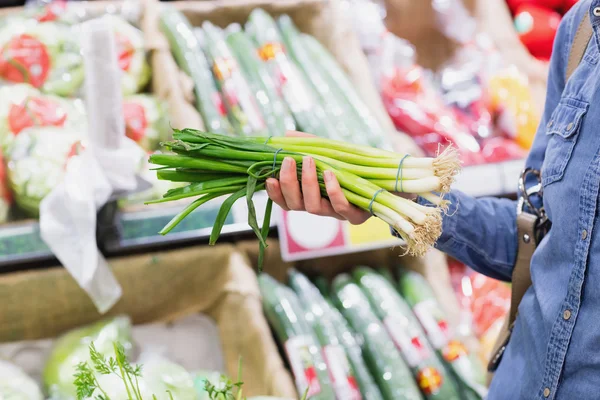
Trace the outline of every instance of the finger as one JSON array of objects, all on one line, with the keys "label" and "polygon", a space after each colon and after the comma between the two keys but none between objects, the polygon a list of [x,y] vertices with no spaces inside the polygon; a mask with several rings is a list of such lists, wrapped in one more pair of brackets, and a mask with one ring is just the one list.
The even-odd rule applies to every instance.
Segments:
[{"label": "finger", "polygon": [[296,163],[294,159],[290,157],[285,157],[282,163],[279,180],[281,191],[285,200],[285,202],[290,210],[301,211],[305,209],[304,207],[303,196],[300,190],[300,185],[297,178]]},{"label": "finger", "polygon": [[270,199],[285,211],[289,211],[289,208],[286,203],[281,190],[280,186],[279,181],[273,178],[266,179],[266,190],[268,195]]},{"label": "finger", "polygon": [[303,132],[297,131],[286,131],[285,136],[290,137],[314,137],[315,135]]},{"label": "finger", "polygon": [[304,156],[302,163],[302,175],[301,179],[303,196],[305,209],[310,213],[318,215],[323,215],[322,199],[319,185],[317,175],[315,163],[312,157]]},{"label": "finger", "polygon": [[358,208],[350,204],[343,194],[343,193],[335,175],[330,171],[324,171],[324,179],[329,199],[335,212],[343,217],[353,224],[360,224],[365,222],[370,217],[369,213]]}]

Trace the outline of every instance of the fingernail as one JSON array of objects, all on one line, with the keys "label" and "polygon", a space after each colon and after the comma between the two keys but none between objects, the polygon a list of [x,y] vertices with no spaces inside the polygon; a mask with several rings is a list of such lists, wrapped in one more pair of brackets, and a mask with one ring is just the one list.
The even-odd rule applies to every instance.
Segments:
[{"label": "fingernail", "polygon": [[272,189],[272,181],[271,183],[270,179],[267,179],[265,183],[266,187],[266,188],[267,193],[270,193]]},{"label": "fingernail", "polygon": [[308,169],[312,168],[313,161],[312,157],[306,156],[304,156],[303,159],[303,169]]},{"label": "fingernail", "polygon": [[285,157],[282,163],[282,170],[287,170],[291,168],[291,158],[289,157]]},{"label": "fingernail", "polygon": [[325,182],[329,182],[331,181],[333,177],[333,173],[329,170],[325,170],[323,174]]}]

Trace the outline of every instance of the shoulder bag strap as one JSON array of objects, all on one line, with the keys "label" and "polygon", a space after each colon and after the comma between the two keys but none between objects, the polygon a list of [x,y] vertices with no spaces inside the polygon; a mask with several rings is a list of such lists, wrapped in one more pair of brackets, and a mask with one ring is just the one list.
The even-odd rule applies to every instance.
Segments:
[{"label": "shoulder bag strap", "polygon": [[[488,367],[488,385],[501,359],[510,337],[518,312],[518,307],[527,289],[531,286],[530,263],[537,244],[535,240],[535,233],[538,217],[528,213],[518,213],[517,218],[518,252],[512,275],[511,305],[510,310],[496,342]],[[582,60],[594,32],[587,11],[577,30],[572,43],[566,69],[566,82],[569,79]]]}]

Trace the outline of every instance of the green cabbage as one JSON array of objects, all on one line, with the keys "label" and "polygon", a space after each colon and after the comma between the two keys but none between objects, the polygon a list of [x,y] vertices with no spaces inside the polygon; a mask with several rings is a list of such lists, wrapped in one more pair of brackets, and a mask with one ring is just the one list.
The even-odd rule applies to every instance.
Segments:
[{"label": "green cabbage", "polygon": [[168,390],[172,395],[174,400],[198,400],[198,395],[191,374],[183,367],[158,355],[151,355],[145,358],[143,354],[139,361],[142,366],[143,386],[148,388],[151,393],[155,395],[158,400],[169,400]]},{"label": "green cabbage", "polygon": [[0,399],[5,400],[42,400],[43,398],[41,391],[36,382],[15,365],[0,360]]},{"label": "green cabbage", "polygon": [[216,384],[220,379],[222,375],[220,372],[214,371],[199,371],[192,374],[192,376],[195,388],[199,396],[199,400],[211,400],[208,394],[205,390],[205,383],[207,380],[214,384]]},{"label": "green cabbage", "polygon": [[73,382],[77,364],[84,362],[89,362],[89,345],[93,342],[97,350],[108,357],[114,357],[113,342],[120,342],[127,351],[132,349],[131,334],[131,323],[128,317],[116,317],[116,318],[99,322],[92,325],[71,331],[57,340],[45,366],[43,374],[43,381],[46,388],[51,397],[58,400],[69,399],[74,399],[76,394]]}]

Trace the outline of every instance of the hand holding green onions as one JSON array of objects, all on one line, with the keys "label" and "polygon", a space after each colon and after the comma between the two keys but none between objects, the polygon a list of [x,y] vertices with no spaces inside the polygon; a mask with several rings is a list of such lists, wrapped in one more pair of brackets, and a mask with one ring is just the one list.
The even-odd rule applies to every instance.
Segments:
[{"label": "hand holding green onions", "polygon": [[[210,200],[225,195],[230,195],[221,207],[214,225],[210,240],[211,245],[215,243],[234,202],[244,196],[248,204],[248,222],[257,235],[261,245],[260,266],[271,215],[272,201],[268,200],[263,227],[258,227],[252,196],[256,191],[264,190],[266,179],[279,177],[284,159],[289,158],[294,160],[297,176],[301,176],[303,160],[312,164],[306,169],[316,174],[320,195],[328,199],[330,195],[326,185],[339,184],[339,190],[350,204],[383,220],[395,229],[408,245],[407,253],[422,256],[441,234],[441,215],[448,203],[443,199],[460,168],[456,150],[449,147],[436,158],[423,158],[327,139],[309,136],[263,137],[230,137],[188,129],[174,131],[174,141],[162,144],[175,154],[155,154],[150,157],[150,162],[159,166],[157,173],[159,179],[191,183],[187,186],[168,191],[163,198],[150,203],[164,202],[192,197],[197,198],[164,227],[160,234],[166,234],[193,210]],[[391,192],[417,194],[431,202],[434,206],[425,206],[395,195]],[[311,185],[307,194],[316,200],[315,186]]]}]

